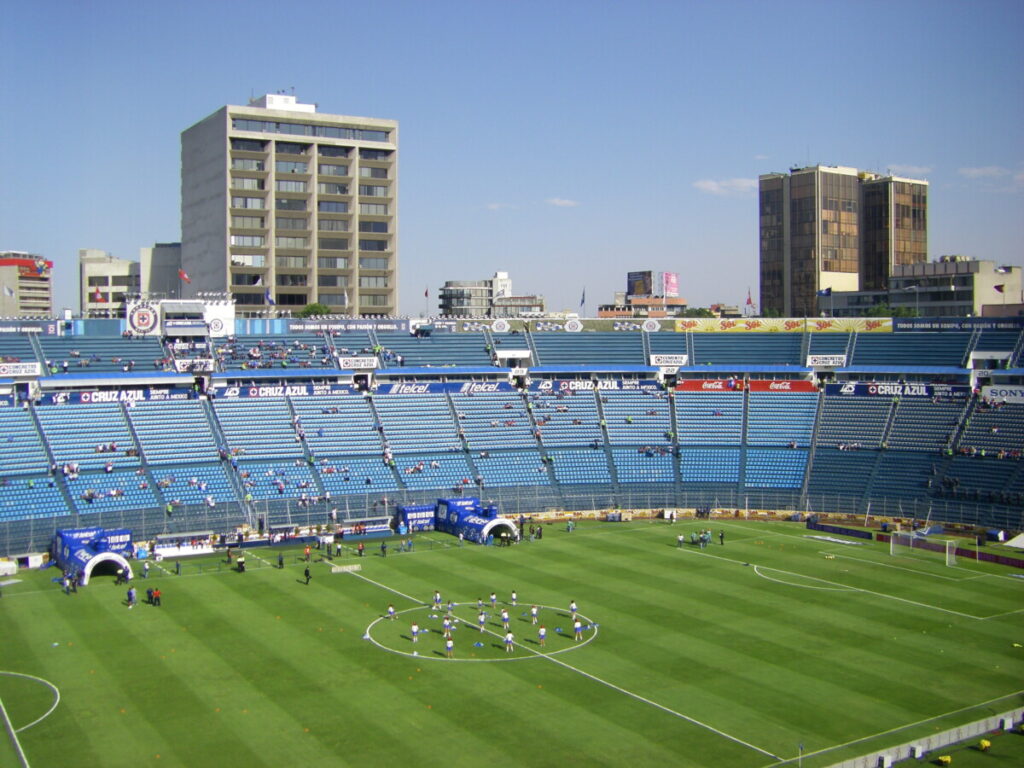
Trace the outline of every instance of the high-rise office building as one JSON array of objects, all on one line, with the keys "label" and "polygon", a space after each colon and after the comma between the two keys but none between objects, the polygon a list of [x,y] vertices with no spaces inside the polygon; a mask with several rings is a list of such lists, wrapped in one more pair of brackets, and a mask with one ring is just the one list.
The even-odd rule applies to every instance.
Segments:
[{"label": "high-rise office building", "polygon": [[764,174],[759,178],[760,284],[762,312],[788,316],[808,316],[816,314],[818,292],[883,289],[895,266],[927,261],[927,181],[880,176],[848,167],[815,166],[791,169],[789,173]]},{"label": "high-rise office building", "polygon": [[52,297],[52,273],[53,263],[36,254],[20,251],[11,251],[1,250],[0,255],[0,317],[35,317],[52,315],[53,310]]},{"label": "high-rise office building", "polygon": [[269,310],[298,309],[313,301],[327,305],[333,313],[356,315],[388,315],[397,313],[398,241],[398,126],[397,121],[317,113],[316,105],[299,103],[294,96],[275,94],[252,100],[248,106],[225,106],[182,133],[182,268],[192,281],[182,287],[185,297],[203,291],[230,292],[240,315]]}]

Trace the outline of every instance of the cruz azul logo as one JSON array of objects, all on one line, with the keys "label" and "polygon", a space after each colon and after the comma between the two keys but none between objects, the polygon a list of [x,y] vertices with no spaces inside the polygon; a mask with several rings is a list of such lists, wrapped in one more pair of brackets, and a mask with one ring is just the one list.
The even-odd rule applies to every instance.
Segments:
[{"label": "cruz azul logo", "polygon": [[144,335],[150,333],[156,328],[158,316],[154,306],[146,302],[142,302],[133,306],[128,315],[128,326],[134,333]]}]

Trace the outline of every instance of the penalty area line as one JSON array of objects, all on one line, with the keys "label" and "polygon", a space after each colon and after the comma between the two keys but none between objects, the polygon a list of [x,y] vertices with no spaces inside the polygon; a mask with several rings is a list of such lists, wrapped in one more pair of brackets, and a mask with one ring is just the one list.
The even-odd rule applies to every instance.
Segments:
[{"label": "penalty area line", "polygon": [[[551,662],[638,701],[718,735],[728,740],[776,760],[783,760],[780,756],[729,734],[701,721],[605,680],[550,655],[531,648],[519,642],[514,642],[514,645]],[[425,605],[422,601],[393,588],[357,573],[353,572],[352,575],[418,604]],[[486,628],[485,633],[503,640],[503,635]]]},{"label": "penalty area line", "polygon": [[10,719],[2,700],[0,698],[0,717],[3,721],[5,729],[11,741],[13,747],[18,757],[19,762],[22,768],[31,768],[21,744],[16,731]]}]

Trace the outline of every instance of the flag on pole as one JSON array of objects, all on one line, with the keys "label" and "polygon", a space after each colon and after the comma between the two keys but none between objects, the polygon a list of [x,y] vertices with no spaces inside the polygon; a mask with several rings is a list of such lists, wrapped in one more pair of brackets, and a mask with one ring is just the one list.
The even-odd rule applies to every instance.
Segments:
[{"label": "flag on pole", "polygon": [[1002,294],[1005,290],[1005,284],[998,284],[993,286],[994,290]]},{"label": "flag on pole", "polygon": [[276,306],[276,301],[272,298],[271,292],[268,287],[265,292],[264,298],[266,303],[272,306]]},{"label": "flag on pole", "polygon": [[424,292],[424,296],[425,298],[429,298],[429,288],[426,288]]},{"label": "flag on pole", "polygon": [[95,290],[92,297],[92,301],[99,303],[103,303],[107,301],[106,297],[101,293],[99,286],[96,286]]},{"label": "flag on pole", "polygon": [[186,283],[191,283],[191,279],[184,269],[179,268],[178,272],[178,276],[180,280],[184,281]]},{"label": "flag on pole", "polygon": [[253,283],[254,286],[262,286],[262,275],[258,275]]},{"label": "flag on pole", "polygon": [[16,296],[15,291],[6,284],[3,287],[3,292],[6,297],[13,298]]},{"label": "flag on pole", "polygon": [[750,288],[748,286],[748,293],[746,301],[746,306],[753,307],[753,304],[751,292]]},{"label": "flag on pole", "polygon": [[817,291],[818,296],[828,297],[832,295],[832,288],[828,287]]},{"label": "flag on pole", "polygon": [[586,289],[584,288],[582,292],[580,303],[580,307],[582,308],[585,306],[586,300]]}]

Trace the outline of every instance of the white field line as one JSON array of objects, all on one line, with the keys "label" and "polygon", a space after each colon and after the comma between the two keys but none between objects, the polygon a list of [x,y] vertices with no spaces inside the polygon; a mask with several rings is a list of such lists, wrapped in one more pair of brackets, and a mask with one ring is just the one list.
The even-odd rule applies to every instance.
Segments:
[{"label": "white field line", "polygon": [[760,577],[770,581],[788,586],[809,589],[828,591],[850,591],[849,587],[823,587],[800,584],[773,578],[761,573],[759,569],[761,566],[754,565],[753,568],[754,572]]},{"label": "white field line", "polygon": [[28,674],[9,671],[0,671],[0,675],[19,677],[41,683],[52,691],[54,695],[54,701],[50,708],[42,715],[35,720],[15,730],[16,734],[24,731],[36,725],[45,719],[56,709],[60,702],[61,698],[59,689],[52,683],[42,678]]},{"label": "white field line", "polygon": [[[985,618],[912,600],[891,595],[824,579],[768,566],[761,566],[761,568],[796,577],[816,581],[836,587],[841,587],[847,590],[875,596],[962,617],[975,620],[981,620]],[[704,552],[689,552],[689,554],[706,556],[738,564],[740,561]]]},{"label": "white field line", "polygon": [[983,620],[983,621],[1020,613],[1024,612],[1024,608],[1020,609],[1009,611],[980,618],[979,620]]},{"label": "white field line", "polygon": [[0,698],[0,717],[3,720],[4,726],[11,741],[18,758],[20,765],[24,768],[30,768],[30,765],[18,738],[17,733],[12,724],[2,700]]},{"label": "white field line", "polygon": [[[654,707],[666,713],[712,732],[728,740],[777,760],[782,759],[777,755],[740,739],[703,722],[679,712],[582,670],[565,662],[516,641],[515,645],[533,654],[634,699]],[[386,590],[417,603],[424,604],[419,600],[388,586],[357,573],[351,574]],[[499,639],[503,639],[502,635],[486,628],[485,632]]]},{"label": "white field line", "polygon": [[794,757],[770,764],[763,768],[771,768],[796,762],[802,758],[807,758],[827,753],[877,738],[902,731],[911,728],[965,712],[987,706],[999,701],[1016,697],[1024,694],[1024,689],[1010,694],[994,698],[978,704],[971,705],[949,712],[938,715],[915,722],[906,724],[840,744],[821,749],[813,752],[805,752],[799,757]]},{"label": "white field line", "polygon": [[864,558],[841,554],[839,551],[825,550],[821,550],[818,554],[831,554],[835,557],[859,562],[863,564],[876,566],[900,570],[920,575],[928,576],[944,580],[958,582],[970,580],[970,578],[961,578],[941,575],[902,566],[885,563]]}]

